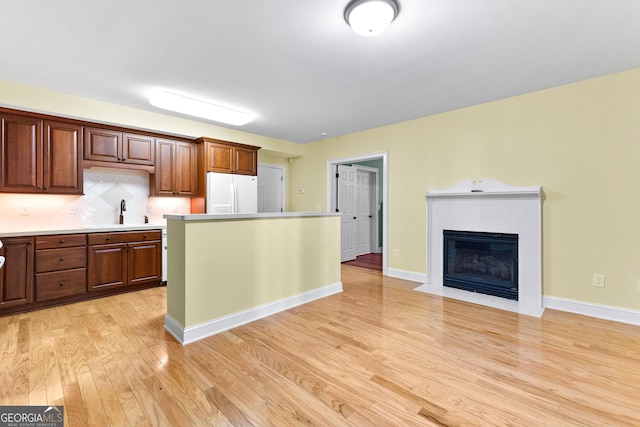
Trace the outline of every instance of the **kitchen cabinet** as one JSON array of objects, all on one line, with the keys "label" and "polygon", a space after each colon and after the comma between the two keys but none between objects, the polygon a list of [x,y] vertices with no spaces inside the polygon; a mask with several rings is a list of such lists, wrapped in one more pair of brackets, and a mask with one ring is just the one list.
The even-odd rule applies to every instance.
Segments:
[{"label": "kitchen cabinet", "polygon": [[45,192],[60,194],[83,194],[83,172],[82,161],[83,157],[82,130],[81,126],[69,123],[45,120],[43,124],[44,129],[43,154],[43,186]]},{"label": "kitchen cabinet", "polygon": [[2,239],[4,245],[0,252],[6,259],[4,266],[0,271],[0,310],[13,307],[26,305],[33,302],[33,281],[34,239],[30,237],[9,237]]},{"label": "kitchen cabinet", "polygon": [[156,158],[155,173],[151,176],[150,183],[150,194],[157,196],[176,196],[191,197],[196,196],[197,178],[197,154],[196,145],[192,143],[162,139],[156,139]]},{"label": "kitchen cabinet", "polygon": [[2,176],[0,182],[0,191],[26,193],[79,194],[83,193],[82,176],[82,136],[81,127],[75,124],[58,121],[45,120],[35,117],[4,113],[0,113],[2,148],[1,152]]},{"label": "kitchen cabinet", "polygon": [[149,170],[148,167],[154,166],[155,162],[155,138],[150,136],[142,135],[103,128],[98,128],[88,127],[84,129],[84,160],[97,163],[88,163],[91,165],[98,165],[102,162],[104,162],[103,166],[110,166],[138,168]]},{"label": "kitchen cabinet", "polygon": [[93,291],[106,288],[114,288],[142,284],[160,284],[162,272],[161,268],[162,262],[161,231],[148,231],[117,232],[107,233],[92,233],[88,235],[88,265],[87,286],[89,291]]},{"label": "kitchen cabinet", "polygon": [[86,234],[74,234],[72,235],[57,235],[37,236],[35,240],[35,301],[44,301],[86,293]]},{"label": "kitchen cabinet", "polygon": [[206,138],[201,138],[197,141],[204,144],[205,168],[205,172],[214,172],[238,174],[257,176],[257,160],[259,147]]}]

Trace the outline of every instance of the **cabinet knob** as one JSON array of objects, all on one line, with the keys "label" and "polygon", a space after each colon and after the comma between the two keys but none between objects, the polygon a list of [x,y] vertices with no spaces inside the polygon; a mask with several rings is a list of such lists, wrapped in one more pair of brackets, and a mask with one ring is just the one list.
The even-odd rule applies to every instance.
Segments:
[{"label": "cabinet knob", "polygon": [[60,260],[61,262],[65,260],[65,258],[64,257],[60,257]]},{"label": "cabinet knob", "polygon": [[146,239],[147,237],[147,236],[145,233],[143,236],[143,239]]},{"label": "cabinet knob", "polygon": [[109,236],[107,236],[106,240],[111,240],[111,237]]},{"label": "cabinet knob", "polygon": [[64,239],[60,239],[59,243],[62,243],[60,244],[64,243]]},{"label": "cabinet knob", "polygon": [[64,286],[64,281],[61,281],[59,284],[59,286]]}]

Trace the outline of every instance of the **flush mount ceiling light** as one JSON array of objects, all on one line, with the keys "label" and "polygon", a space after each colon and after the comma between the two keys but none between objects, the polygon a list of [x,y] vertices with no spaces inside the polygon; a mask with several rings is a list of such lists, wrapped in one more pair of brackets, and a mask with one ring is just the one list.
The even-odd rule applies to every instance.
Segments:
[{"label": "flush mount ceiling light", "polygon": [[150,104],[160,108],[189,115],[236,126],[241,126],[255,120],[252,114],[231,109],[199,100],[169,92],[163,91],[156,91],[149,100]]},{"label": "flush mount ceiling light", "polygon": [[346,21],[357,34],[364,36],[375,36],[380,34],[386,30],[390,24],[397,16],[399,12],[399,3],[395,0],[352,0],[347,6],[344,13],[344,17]]}]

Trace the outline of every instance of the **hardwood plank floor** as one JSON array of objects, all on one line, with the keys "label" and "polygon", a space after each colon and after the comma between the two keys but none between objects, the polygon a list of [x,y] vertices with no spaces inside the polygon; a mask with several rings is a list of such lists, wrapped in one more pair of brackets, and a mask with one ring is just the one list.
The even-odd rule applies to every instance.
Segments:
[{"label": "hardwood plank floor", "polygon": [[349,261],[344,262],[343,265],[365,268],[380,271],[382,271],[382,253],[370,253],[357,256],[355,260]]},{"label": "hardwood plank floor", "polygon": [[344,293],[319,300],[185,346],[179,345],[163,328],[166,288],[157,288],[28,313],[0,318],[0,405],[65,405],[65,426],[109,425],[126,426],[150,425],[281,426],[295,425],[340,426],[422,425],[426,426],[495,425],[526,426],[640,426],[640,327],[549,310],[539,319],[412,291],[416,283],[385,277],[373,270],[342,266]]}]

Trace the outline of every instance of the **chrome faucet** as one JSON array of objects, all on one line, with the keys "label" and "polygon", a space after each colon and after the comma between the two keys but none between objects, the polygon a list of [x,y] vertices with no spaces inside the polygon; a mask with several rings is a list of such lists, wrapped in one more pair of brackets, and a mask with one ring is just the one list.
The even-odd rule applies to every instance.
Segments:
[{"label": "chrome faucet", "polygon": [[126,204],[124,199],[122,199],[120,203],[120,211],[119,220],[119,224],[124,224],[124,219],[123,212],[126,211]]}]

